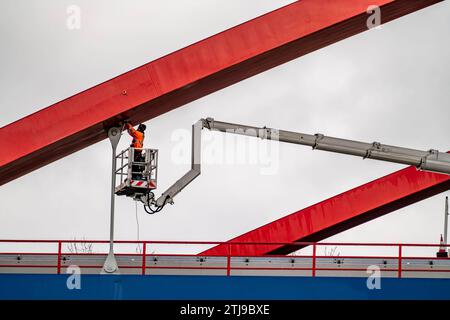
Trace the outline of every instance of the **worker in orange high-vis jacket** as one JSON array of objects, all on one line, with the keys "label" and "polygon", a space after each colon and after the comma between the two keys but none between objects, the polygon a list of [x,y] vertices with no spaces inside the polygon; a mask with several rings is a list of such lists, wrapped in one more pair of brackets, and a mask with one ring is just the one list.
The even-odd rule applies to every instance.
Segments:
[{"label": "worker in orange high-vis jacket", "polygon": [[[128,132],[133,139],[130,147],[135,148],[134,153],[134,162],[144,162],[145,160],[142,152],[145,135],[146,125],[144,124],[139,124],[138,129],[134,129],[130,123],[126,123],[126,127]],[[145,166],[139,165],[132,165],[132,179],[142,179],[142,175],[138,172],[142,172]]]},{"label": "worker in orange high-vis jacket", "polygon": [[128,132],[133,138],[132,142],[130,146],[134,148],[142,149],[145,136],[146,125],[145,124],[141,124],[139,125],[137,130],[136,131],[130,123],[126,123],[127,130]]}]

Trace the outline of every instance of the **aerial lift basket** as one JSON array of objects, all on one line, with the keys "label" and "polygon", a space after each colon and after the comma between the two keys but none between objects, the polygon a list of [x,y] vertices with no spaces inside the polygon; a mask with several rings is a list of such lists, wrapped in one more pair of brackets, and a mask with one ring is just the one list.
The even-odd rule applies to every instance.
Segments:
[{"label": "aerial lift basket", "polygon": [[158,150],[154,149],[141,149],[129,147],[121,152],[116,156],[116,180],[118,184],[115,188],[115,193],[118,195],[125,195],[131,197],[139,196],[147,193],[157,187],[157,172]]}]

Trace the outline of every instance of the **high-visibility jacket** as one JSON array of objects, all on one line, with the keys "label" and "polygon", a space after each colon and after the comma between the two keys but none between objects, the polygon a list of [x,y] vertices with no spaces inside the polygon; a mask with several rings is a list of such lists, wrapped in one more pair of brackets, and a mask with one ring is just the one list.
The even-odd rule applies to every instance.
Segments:
[{"label": "high-visibility jacket", "polygon": [[134,148],[143,148],[144,135],[145,134],[135,129],[129,124],[127,124],[127,130],[128,132],[133,138],[132,142],[130,146]]}]

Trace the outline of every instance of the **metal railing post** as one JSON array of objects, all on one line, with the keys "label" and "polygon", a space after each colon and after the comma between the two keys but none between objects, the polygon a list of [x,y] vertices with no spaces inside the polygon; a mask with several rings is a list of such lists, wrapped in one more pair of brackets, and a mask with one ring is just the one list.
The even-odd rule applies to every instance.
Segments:
[{"label": "metal railing post", "polygon": [[227,261],[227,276],[230,276],[231,274],[231,246],[228,242],[227,248],[228,250]]},{"label": "metal railing post", "polygon": [[60,274],[61,272],[61,258],[62,246],[62,242],[60,241],[58,241],[58,246],[57,263],[57,274]]},{"label": "metal railing post", "polygon": [[398,278],[402,278],[402,246],[403,245],[399,244],[398,259]]},{"label": "metal railing post", "polygon": [[146,273],[146,244],[148,243],[144,242],[143,244],[142,261],[142,275],[145,275]]},{"label": "metal railing post", "polygon": [[317,247],[315,242],[313,245],[313,252],[312,269],[312,277],[315,277],[316,275],[316,249]]}]

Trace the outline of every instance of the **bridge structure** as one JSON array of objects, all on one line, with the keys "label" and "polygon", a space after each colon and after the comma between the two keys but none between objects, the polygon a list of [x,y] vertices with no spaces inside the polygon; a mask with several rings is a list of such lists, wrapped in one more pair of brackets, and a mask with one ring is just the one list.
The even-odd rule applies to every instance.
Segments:
[{"label": "bridge structure", "polygon": [[[116,246],[123,246],[116,255],[120,273],[113,275],[102,275],[103,264],[108,254],[107,241],[95,240],[0,240],[0,281],[2,285],[0,299],[145,299],[250,299],[383,299],[450,299],[450,293],[447,289],[450,282],[450,259],[433,256],[434,252],[448,246],[439,244],[377,243],[335,243],[313,242],[289,243],[212,242],[204,241],[116,241]],[[289,255],[269,255],[265,254],[243,255],[238,252],[241,245],[257,247],[271,245],[293,245],[306,248]],[[206,254],[186,253],[184,247],[214,246],[227,246],[227,254]],[[79,289],[70,279],[79,275]],[[376,277],[380,280],[379,284],[369,281]],[[379,255],[380,249],[390,254]],[[13,251],[8,251],[7,247],[14,247]],[[386,284],[389,288],[381,290]],[[149,290],[157,286],[158,290]],[[326,248],[334,248],[327,252]]]},{"label": "bridge structure", "polygon": [[[381,23],[386,23],[439,2],[438,0],[409,1],[405,0],[304,0],[298,1],[181,49],[91,88],[5,126],[0,129],[0,185],[8,182],[106,138],[108,129],[128,120],[134,124],[146,121],[187,103],[281,64],[367,30],[372,6],[380,10]],[[167,276],[168,270],[177,274],[199,273],[216,277],[251,274],[256,277],[265,273],[278,279],[284,279],[283,275],[307,278],[334,278],[359,278],[368,266],[381,264],[389,278],[401,281],[405,278],[421,278],[420,286],[434,286],[434,278],[447,279],[448,260],[430,257],[403,257],[402,249],[413,245],[397,244],[398,254],[394,257],[345,257],[345,263],[353,266],[348,269],[341,264],[337,268],[335,258],[318,256],[316,250],[320,240],[450,189],[449,175],[418,171],[413,167],[407,167],[277,220],[223,243],[216,243],[193,256],[168,255],[163,257],[155,257],[146,251],[149,242],[142,242],[143,254],[135,255],[129,253],[120,258],[122,275],[138,273],[142,276]],[[37,277],[37,285],[50,276],[63,277],[69,263],[81,265],[86,273],[97,272],[96,263],[103,258],[102,254],[68,255],[61,250],[65,241],[42,241],[37,243],[57,243],[57,253],[34,253],[2,252],[0,256],[0,282],[7,283],[20,282],[18,273]],[[304,247],[310,247],[313,251],[309,257],[299,257],[288,255]],[[18,146],[13,138],[19,135],[28,142]],[[449,281],[440,281],[439,286],[449,287]],[[8,299],[8,293],[2,289],[0,295]],[[418,247],[437,246],[422,244]],[[4,244],[13,240],[1,240]]]}]

